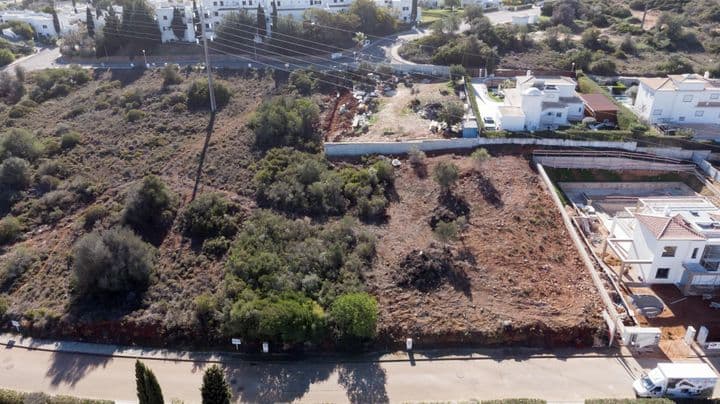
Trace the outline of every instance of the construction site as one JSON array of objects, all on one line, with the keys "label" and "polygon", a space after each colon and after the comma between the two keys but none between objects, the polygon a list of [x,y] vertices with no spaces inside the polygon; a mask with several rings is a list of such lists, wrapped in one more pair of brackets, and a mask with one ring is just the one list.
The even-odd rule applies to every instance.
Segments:
[{"label": "construction site", "polygon": [[689,161],[639,153],[586,151],[536,151],[533,156],[536,162],[544,165],[565,202],[565,210],[612,302],[605,316],[610,332],[624,344],[640,353],[649,352],[669,358],[684,358],[693,350],[700,351],[717,349],[714,341],[720,340],[720,321],[716,320],[720,303],[720,274],[717,269],[720,258],[718,187]]}]

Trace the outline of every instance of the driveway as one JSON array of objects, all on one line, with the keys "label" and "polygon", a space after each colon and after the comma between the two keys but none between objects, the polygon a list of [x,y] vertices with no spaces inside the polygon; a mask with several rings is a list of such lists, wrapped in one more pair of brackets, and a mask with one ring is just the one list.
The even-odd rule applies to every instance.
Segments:
[{"label": "driveway", "polygon": [[487,86],[477,80],[473,80],[472,87],[474,89],[478,106],[478,110],[482,117],[493,117],[495,121],[498,121],[498,117],[500,116],[498,107],[503,105],[489,97],[488,93]]}]

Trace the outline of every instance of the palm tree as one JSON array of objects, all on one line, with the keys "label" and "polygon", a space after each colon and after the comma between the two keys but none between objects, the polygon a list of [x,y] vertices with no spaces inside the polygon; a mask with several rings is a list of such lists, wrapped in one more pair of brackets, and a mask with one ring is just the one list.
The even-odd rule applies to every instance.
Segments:
[{"label": "palm tree", "polygon": [[365,33],[361,32],[356,32],[353,37],[354,42],[357,44],[358,48],[362,48],[365,43],[367,39],[367,35]]}]

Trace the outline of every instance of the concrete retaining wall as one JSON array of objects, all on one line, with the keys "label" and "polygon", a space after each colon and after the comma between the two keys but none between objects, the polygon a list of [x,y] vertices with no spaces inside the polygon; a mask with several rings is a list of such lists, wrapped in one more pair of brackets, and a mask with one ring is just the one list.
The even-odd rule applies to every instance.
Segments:
[{"label": "concrete retaining wall", "polygon": [[435,151],[469,149],[482,146],[501,145],[535,145],[553,147],[617,149],[628,151],[635,151],[637,147],[636,142],[585,141],[561,139],[511,138],[456,138],[452,139],[433,139],[399,142],[353,142],[325,143],[325,154],[329,157],[348,157],[372,154],[386,154],[390,155],[405,154],[414,148],[427,152]]},{"label": "concrete retaining wall", "polygon": [[702,160],[707,159],[710,154],[710,150],[687,150],[675,147],[669,148],[647,147],[637,147],[636,151],[655,155],[659,156],[679,159],[691,161],[694,160],[695,156],[699,156]]},{"label": "concrete retaining wall", "polygon": [[555,168],[592,169],[619,170],[640,170],[663,171],[690,171],[696,167],[692,164],[677,164],[656,162],[615,157],[604,157],[600,156],[594,157],[573,157],[551,156],[536,156],[535,161],[545,166]]},{"label": "concrete retaining wall", "polygon": [[713,167],[708,161],[704,160],[701,156],[698,155],[693,158],[693,160],[704,173],[709,177],[714,180],[720,180],[720,171]]}]

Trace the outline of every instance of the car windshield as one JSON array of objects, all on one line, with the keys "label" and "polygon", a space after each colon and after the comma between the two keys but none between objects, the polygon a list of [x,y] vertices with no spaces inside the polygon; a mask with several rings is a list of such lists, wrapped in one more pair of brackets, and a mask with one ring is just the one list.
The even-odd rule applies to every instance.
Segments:
[{"label": "car windshield", "polygon": [[654,385],[650,379],[649,377],[646,377],[642,379],[643,386],[649,391],[650,389],[651,391],[654,386]]}]

